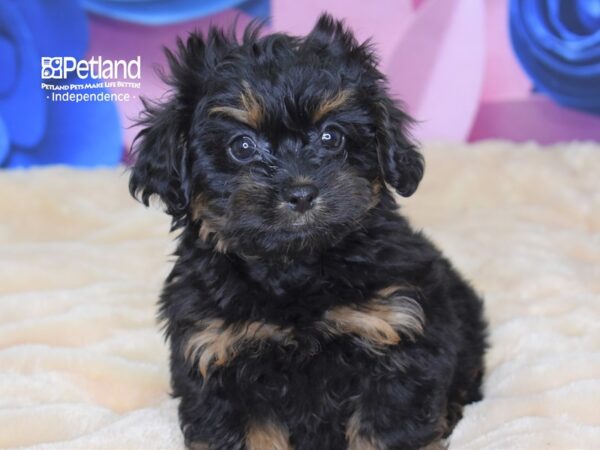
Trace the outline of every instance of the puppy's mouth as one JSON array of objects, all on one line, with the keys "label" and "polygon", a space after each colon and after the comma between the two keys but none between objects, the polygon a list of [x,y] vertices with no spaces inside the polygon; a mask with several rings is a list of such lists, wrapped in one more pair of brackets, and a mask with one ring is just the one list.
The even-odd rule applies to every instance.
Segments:
[{"label": "puppy's mouth", "polygon": [[301,212],[295,211],[287,202],[282,202],[277,206],[278,214],[279,224],[282,229],[291,231],[298,230],[305,230],[316,225],[318,227],[322,215],[326,212],[323,203],[319,197],[312,202],[309,209]]},{"label": "puppy's mouth", "polygon": [[291,225],[292,228],[300,228],[309,226],[313,219],[310,218],[307,214],[303,214],[303,215],[292,222]]},{"label": "puppy's mouth", "polygon": [[350,220],[332,220],[331,215],[332,211],[324,206],[300,213],[295,211],[282,211],[283,207],[277,206],[272,215],[267,214],[256,218],[255,223],[249,215],[243,216],[243,220],[235,220],[228,222],[226,227],[220,232],[227,251],[249,256],[261,256],[268,257],[285,255],[289,257],[297,255],[319,251],[334,245],[342,239],[350,232],[359,226],[360,220],[359,216],[354,217]]}]

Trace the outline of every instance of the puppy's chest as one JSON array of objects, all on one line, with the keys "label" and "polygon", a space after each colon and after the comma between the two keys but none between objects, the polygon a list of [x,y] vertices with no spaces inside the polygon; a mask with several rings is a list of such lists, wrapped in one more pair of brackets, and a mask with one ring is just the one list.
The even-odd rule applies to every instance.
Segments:
[{"label": "puppy's chest", "polygon": [[334,305],[306,320],[288,323],[277,323],[263,319],[227,321],[219,317],[202,320],[188,333],[183,346],[186,359],[197,368],[204,377],[216,373],[238,372],[252,375],[252,379],[273,378],[271,374],[282,374],[287,377],[305,376],[309,379],[312,372],[343,371],[347,368],[357,371],[361,366],[370,367],[374,361],[392,365],[393,354],[403,343],[414,339],[423,332],[425,317],[414,289],[404,286],[395,285],[379,291],[368,301]]}]

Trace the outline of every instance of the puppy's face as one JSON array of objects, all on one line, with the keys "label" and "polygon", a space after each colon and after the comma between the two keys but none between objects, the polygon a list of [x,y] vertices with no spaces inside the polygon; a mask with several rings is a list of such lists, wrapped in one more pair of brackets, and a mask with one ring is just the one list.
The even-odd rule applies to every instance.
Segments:
[{"label": "puppy's face", "polygon": [[403,133],[408,117],[397,109],[386,95],[383,76],[376,70],[373,56],[366,45],[358,45],[351,34],[328,16],[323,16],[309,35],[301,39],[279,34],[259,38],[256,30],[248,30],[241,42],[213,29],[205,41],[193,34],[185,44],[179,42],[178,54],[168,53],[174,94],[168,102],[157,105],[147,104],[146,127],[140,134],[137,146],[138,159],[132,173],[130,189],[146,203],[152,194],[160,195],[176,225],[200,223],[199,239],[212,242],[217,250],[262,256],[277,254],[293,255],[306,251],[316,251],[333,245],[358,226],[378,201],[386,182],[404,195],[411,195],[420,180],[423,168],[421,157]]},{"label": "puppy's face", "polygon": [[306,55],[292,49],[286,56],[269,58],[262,64],[256,64],[252,58],[245,58],[240,66],[229,67],[223,77],[229,80],[206,99],[206,104],[196,115],[190,135],[189,148],[197,161],[192,170],[193,216],[204,221],[202,230],[210,230],[226,249],[250,254],[277,253],[294,253],[330,245],[357,226],[365,215],[378,201],[381,187],[377,157],[374,147],[374,126],[366,108],[361,106],[359,86],[341,82],[335,67],[329,62],[310,63],[311,52]]}]

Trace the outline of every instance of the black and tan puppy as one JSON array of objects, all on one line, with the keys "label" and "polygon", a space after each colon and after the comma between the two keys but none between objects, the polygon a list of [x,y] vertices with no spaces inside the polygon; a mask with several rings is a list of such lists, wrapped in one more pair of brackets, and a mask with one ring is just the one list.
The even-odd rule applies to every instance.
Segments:
[{"label": "black and tan puppy", "polygon": [[278,33],[260,38],[257,27],[250,27],[241,40],[213,28],[205,38],[194,33],[173,53],[169,52],[171,97],[159,104],[146,103],[145,127],[136,140],[137,161],[131,172],[130,190],[147,205],[152,195],[160,197],[180,234],[176,263],[160,298],[160,313],[170,342],[173,395],[180,398],[180,419],[187,446],[194,449],[235,450],[390,450],[423,448],[446,437],[460,418],[463,405],[479,399],[486,336],[481,301],[434,246],[399,215],[391,189],[406,197],[414,192],[423,174],[423,159],[405,133],[410,120],[388,97],[385,78],[376,68],[376,60],[368,44],[359,45],[347,28],[325,15],[304,39]]}]

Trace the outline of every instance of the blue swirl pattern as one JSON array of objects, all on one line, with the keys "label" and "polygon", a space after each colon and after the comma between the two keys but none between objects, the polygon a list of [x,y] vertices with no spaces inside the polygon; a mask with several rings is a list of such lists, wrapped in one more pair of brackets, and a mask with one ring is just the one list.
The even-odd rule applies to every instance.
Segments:
[{"label": "blue swirl pattern", "polygon": [[[41,56],[71,56],[79,59],[84,57],[88,41],[88,27],[87,18],[78,0],[55,0],[51,2],[40,0],[0,0],[0,167],[23,167],[48,164],[65,164],[82,166],[115,165],[121,160],[123,149],[120,124],[115,104],[109,102],[97,103],[54,102],[49,100],[49,92],[41,90]],[[69,84],[80,83],[77,79],[58,80],[55,84]],[[82,88],[79,93],[88,91]]]},{"label": "blue swirl pattern", "polygon": [[513,47],[521,64],[533,82],[536,90],[547,95],[562,105],[600,115],[600,0],[510,0],[510,31]]}]

